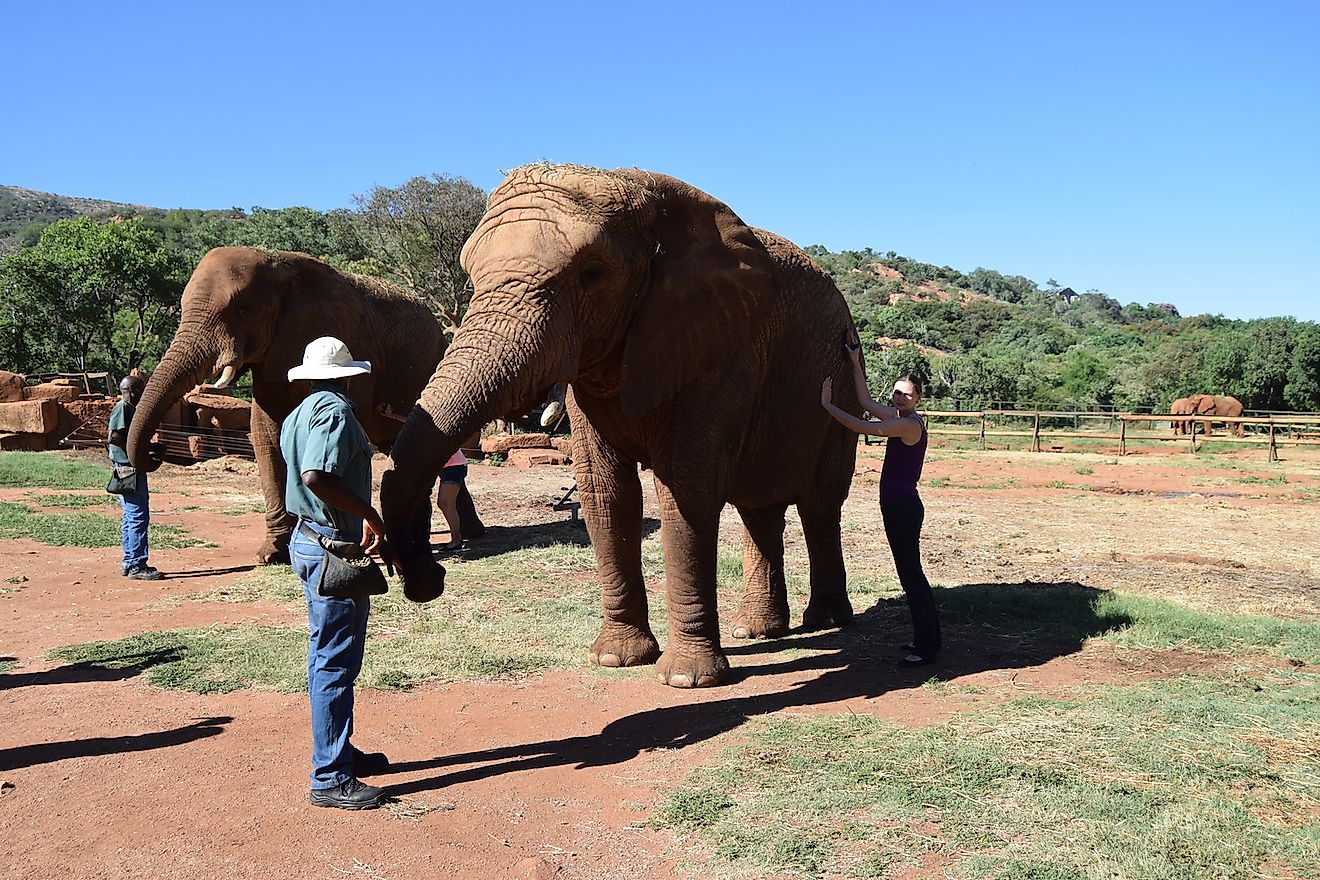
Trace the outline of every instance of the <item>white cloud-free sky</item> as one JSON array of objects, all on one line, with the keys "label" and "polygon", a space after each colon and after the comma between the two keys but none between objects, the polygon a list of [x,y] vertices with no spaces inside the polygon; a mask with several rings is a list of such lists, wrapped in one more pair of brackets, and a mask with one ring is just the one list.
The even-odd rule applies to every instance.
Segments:
[{"label": "white cloud-free sky", "polygon": [[508,168],[540,160],[654,170],[683,178],[726,202],[748,222],[831,250],[870,247],[968,271],[980,266],[1140,302],[1173,302],[1185,314],[1320,317],[1320,5],[1304,2],[850,2],[489,3],[78,3],[9,5],[0,76],[7,85],[0,148],[0,184],[163,207],[345,207],[354,194],[430,172],[459,175],[492,190]]}]

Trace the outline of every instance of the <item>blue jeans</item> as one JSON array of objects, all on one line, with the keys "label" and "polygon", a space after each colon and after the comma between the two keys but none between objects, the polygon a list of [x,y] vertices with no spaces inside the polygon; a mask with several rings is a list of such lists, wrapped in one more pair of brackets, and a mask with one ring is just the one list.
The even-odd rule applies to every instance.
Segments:
[{"label": "blue jeans", "polygon": [[324,550],[301,530],[304,525],[317,533],[340,540],[350,540],[334,529],[301,519],[290,539],[291,562],[303,585],[309,622],[308,679],[313,747],[312,756],[311,789],[325,789],[335,787],[353,778],[354,750],[350,741],[353,730],[354,682],[361,671],[370,599],[331,599],[318,596],[316,586],[324,560]]},{"label": "blue jeans", "polygon": [[121,527],[121,539],[123,553],[122,566],[129,569],[147,565],[148,556],[148,529],[150,518],[149,493],[147,473],[139,471],[137,475],[137,486],[133,493],[120,496],[122,508]]}]

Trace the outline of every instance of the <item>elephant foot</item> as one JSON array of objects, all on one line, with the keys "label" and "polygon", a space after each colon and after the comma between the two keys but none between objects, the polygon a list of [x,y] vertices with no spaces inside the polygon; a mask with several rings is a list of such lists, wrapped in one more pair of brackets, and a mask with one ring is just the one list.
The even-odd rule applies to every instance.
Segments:
[{"label": "elephant foot", "polygon": [[612,668],[654,664],[661,654],[657,640],[649,630],[625,625],[604,628],[589,651],[589,661],[594,665]]},{"label": "elephant foot", "polygon": [[432,601],[442,595],[444,590],[445,568],[436,562],[428,551],[403,562],[399,570],[405,597],[411,601],[421,603]]},{"label": "elephant foot", "polygon": [[827,600],[815,600],[809,603],[803,614],[803,630],[817,630],[831,628],[840,628],[850,624],[853,618],[853,609],[846,595]]},{"label": "elephant foot", "polygon": [[789,630],[789,613],[787,607],[780,609],[750,609],[744,606],[734,618],[731,629],[731,637],[739,639],[753,639],[776,638],[786,635]]},{"label": "elephant foot", "polygon": [[725,682],[729,678],[730,668],[727,657],[717,649],[706,652],[694,653],[683,652],[671,646],[660,658],[657,664],[657,678],[661,683],[674,687],[684,688],[716,686]]}]

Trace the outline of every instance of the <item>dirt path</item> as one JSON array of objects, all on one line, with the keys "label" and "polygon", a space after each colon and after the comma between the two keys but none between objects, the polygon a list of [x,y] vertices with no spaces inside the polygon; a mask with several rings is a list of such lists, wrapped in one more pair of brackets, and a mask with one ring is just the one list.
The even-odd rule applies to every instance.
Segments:
[{"label": "dirt path", "polygon": [[[1140,675],[1156,677],[1205,660],[1172,653],[1139,657],[1099,644],[1026,652],[1000,645],[952,645],[939,676],[978,687],[977,692],[921,687],[931,670],[898,671],[884,649],[860,650],[837,634],[800,634],[772,642],[727,645],[737,673],[729,686],[692,693],[659,687],[648,669],[602,672],[581,668],[508,681],[359,693],[356,726],[361,747],[388,750],[395,766],[378,780],[398,799],[389,809],[357,814],[313,808],[306,801],[307,718],[304,696],[252,691],[203,696],[148,687],[134,671],[87,670],[45,660],[47,650],[61,645],[212,622],[299,625],[297,609],[263,603],[167,601],[231,583],[246,572],[261,529],[259,514],[219,515],[217,509],[257,498],[255,476],[240,462],[163,470],[156,479],[155,520],[180,526],[219,545],[152,554],[169,579],[152,585],[119,577],[117,551],[49,547],[26,541],[0,541],[6,559],[0,585],[0,654],[18,665],[0,678],[4,722],[0,727],[0,876],[92,878],[662,878],[680,875],[681,848],[645,823],[662,794],[754,717],[774,713],[850,711],[914,725],[934,723],[979,701]],[[1101,456],[937,453],[927,469],[927,565],[938,584],[1064,582],[1161,595],[1195,605],[1316,618],[1320,563],[1315,560],[1317,463],[1302,458],[1267,468],[1232,457],[1216,469],[1171,457],[1115,460]],[[472,488],[484,516],[494,525],[559,519],[544,503],[572,479],[564,471],[473,468]],[[864,458],[843,520],[850,559],[888,562],[874,504],[874,460]],[[905,636],[864,613],[857,625],[871,643],[896,644]],[[25,498],[27,490],[0,490],[0,501]],[[736,547],[739,533],[729,524],[721,538]],[[800,533],[790,528],[790,554],[800,551]]]}]

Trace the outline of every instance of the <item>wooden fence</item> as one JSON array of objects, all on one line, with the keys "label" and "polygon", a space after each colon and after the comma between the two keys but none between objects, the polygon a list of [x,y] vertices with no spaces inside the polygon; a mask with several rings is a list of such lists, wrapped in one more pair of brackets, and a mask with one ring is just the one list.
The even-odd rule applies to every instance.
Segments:
[{"label": "wooden fence", "polygon": [[[1042,451],[1042,440],[1047,438],[1113,440],[1118,442],[1120,455],[1126,455],[1128,443],[1181,441],[1191,453],[1210,438],[1217,443],[1254,444],[1266,447],[1268,461],[1278,461],[1278,446],[1320,445],[1320,415],[1292,414],[1262,417],[1193,417],[1191,431],[1186,434],[1172,434],[1172,428],[1160,433],[1152,433],[1149,428],[1158,423],[1171,426],[1172,422],[1190,420],[1184,415],[1032,410],[932,411],[920,412],[928,421],[929,434],[937,436],[975,437],[984,450],[987,438],[1030,438],[1030,450],[1036,452]],[[1241,434],[1208,435],[1198,431],[1202,423],[1211,422],[1240,427]],[[1009,428],[1004,424],[1030,420],[1030,428]],[[1089,430],[1082,430],[1083,423],[1107,423]],[[956,420],[952,425],[940,424],[937,420]],[[1072,421],[1071,429],[1058,423]],[[975,426],[961,427],[971,420]]]}]

